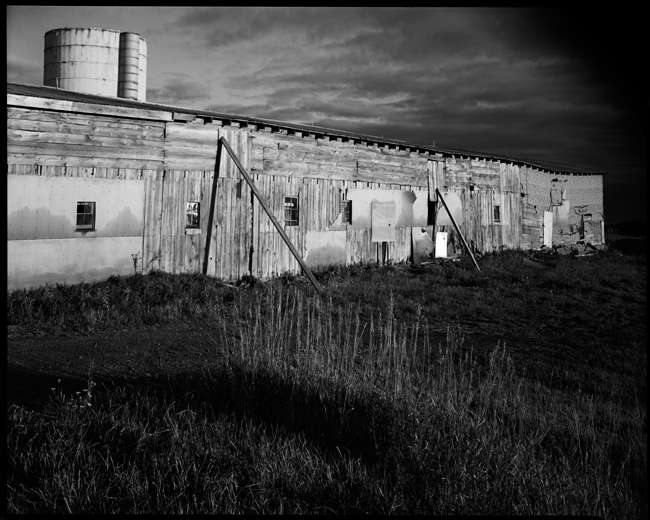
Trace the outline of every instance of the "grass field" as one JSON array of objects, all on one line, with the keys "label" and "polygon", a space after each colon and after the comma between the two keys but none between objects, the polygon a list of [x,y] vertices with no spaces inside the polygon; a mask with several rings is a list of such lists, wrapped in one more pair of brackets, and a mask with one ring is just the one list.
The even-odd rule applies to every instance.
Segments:
[{"label": "grass field", "polygon": [[481,257],[480,274],[463,262],[410,266],[357,266],[317,272],[326,294],[317,297],[303,277],[285,277],[265,283],[246,278],[234,289],[202,276],[153,274],[119,278],[100,283],[14,292],[8,296],[8,510],[12,512],[195,513],[434,513],[586,514],[610,518],[637,518],[647,515],[646,322],[646,257],[608,253],[582,257],[538,256],[508,252]]}]

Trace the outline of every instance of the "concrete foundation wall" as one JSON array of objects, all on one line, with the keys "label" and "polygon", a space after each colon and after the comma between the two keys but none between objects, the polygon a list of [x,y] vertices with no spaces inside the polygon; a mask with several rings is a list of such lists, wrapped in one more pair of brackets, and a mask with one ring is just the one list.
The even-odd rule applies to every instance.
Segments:
[{"label": "concrete foundation wall", "polygon": [[37,287],[45,284],[90,282],[105,279],[112,275],[130,275],[134,273],[132,254],[141,255],[142,237],[99,237],[97,238],[45,239],[31,240],[9,240],[7,246],[7,266],[8,290]]}]

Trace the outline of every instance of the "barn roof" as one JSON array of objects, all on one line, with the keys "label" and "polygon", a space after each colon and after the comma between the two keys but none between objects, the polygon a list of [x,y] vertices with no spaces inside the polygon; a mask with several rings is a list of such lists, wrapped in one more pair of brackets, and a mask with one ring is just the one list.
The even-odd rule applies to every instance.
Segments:
[{"label": "barn roof", "polygon": [[410,143],[401,140],[389,139],[379,136],[358,133],[318,126],[298,124],[263,118],[230,114],[213,111],[200,110],[192,108],[137,101],[123,98],[100,96],[61,89],[53,87],[11,83],[7,83],[7,93],[21,96],[38,97],[84,103],[88,103],[144,110],[157,110],[196,117],[222,120],[262,126],[269,126],[295,132],[309,133],[324,136],[358,140],[381,145],[408,147],[424,152],[446,156],[454,156],[501,161],[546,170],[558,174],[585,175],[601,175],[594,172],[583,172],[561,165],[548,162],[533,162],[521,159],[488,153],[460,149]]}]

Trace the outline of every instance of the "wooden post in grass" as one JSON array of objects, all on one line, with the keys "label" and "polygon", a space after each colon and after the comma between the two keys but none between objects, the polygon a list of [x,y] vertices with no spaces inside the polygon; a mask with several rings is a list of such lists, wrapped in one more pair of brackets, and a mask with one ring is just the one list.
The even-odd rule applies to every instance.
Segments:
[{"label": "wooden post in grass", "polygon": [[445,202],[444,198],[438,188],[436,188],[436,192],[449,216],[452,223],[455,229],[459,235],[465,249],[469,254],[475,266],[476,270],[480,272],[480,269],[476,260],[463,235],[455,221],[450,211]]},{"label": "wooden post in grass", "polygon": [[207,231],[203,266],[202,271],[204,275],[207,273],[212,230],[216,196],[217,185],[221,156],[222,145],[220,139],[217,144],[217,149],[214,172],[211,190],[210,208],[209,210]]},{"label": "wooden post in grass", "polygon": [[[317,281],[309,268],[305,263],[280,224],[271,212],[256,187],[248,173],[240,162],[228,143],[224,137],[220,137],[218,142],[216,171],[218,172],[221,151],[221,147],[223,146],[235,164],[249,186],[252,192],[257,199],[278,232],[300,265],[303,271],[311,283],[318,292],[322,293],[323,289]],[[209,225],[211,226],[212,213],[216,191],[216,173],[215,175],[215,183],[213,184],[212,195],[210,219]],[[209,242],[206,242],[206,252],[205,259],[208,257]],[[207,260],[204,266],[204,273],[206,272],[207,266]],[[208,233],[208,240],[210,237],[210,227]]]}]

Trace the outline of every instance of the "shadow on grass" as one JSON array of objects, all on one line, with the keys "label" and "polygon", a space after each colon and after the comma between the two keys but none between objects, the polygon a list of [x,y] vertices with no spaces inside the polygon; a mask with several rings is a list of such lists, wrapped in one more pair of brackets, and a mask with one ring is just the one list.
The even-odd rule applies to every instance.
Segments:
[{"label": "shadow on grass", "polygon": [[[193,409],[199,413],[207,409],[216,415],[233,415],[278,428],[284,431],[301,434],[320,448],[335,455],[338,451],[360,459],[367,464],[385,463],[392,456],[391,449],[399,444],[399,439],[405,429],[408,414],[375,396],[346,396],[344,390],[328,389],[327,395],[284,380],[281,376],[265,371],[255,372],[237,367],[215,369],[208,373],[191,373],[135,378],[94,378],[96,406],[100,407],[109,401],[117,388],[127,389],[122,395],[132,395],[134,400],[142,394],[151,393],[164,401]],[[87,380],[78,377],[56,376],[27,370],[14,365],[7,367],[8,402],[39,410],[55,390],[71,396],[87,387]]]},{"label": "shadow on grass", "polygon": [[[143,440],[143,425],[160,423],[160,414],[173,403],[175,410],[188,409],[196,413],[196,419],[212,421],[218,416],[238,417],[290,433],[299,434],[334,461],[345,455],[359,460],[379,475],[399,481],[406,509],[417,511],[445,489],[444,479],[460,479],[466,463],[476,470],[492,467],[493,452],[478,458],[467,457],[467,450],[479,446],[478,440],[492,440],[497,454],[520,444],[502,435],[492,438],[490,432],[474,430],[442,412],[427,418],[429,429],[412,416],[418,406],[414,401],[402,407],[373,394],[367,395],[360,392],[346,395],[343,390],[332,386],[320,390],[310,382],[294,383],[274,372],[231,365],[198,372],[131,379],[98,377],[93,395],[93,410],[105,410],[109,413],[84,415],[79,417],[96,417],[88,424],[78,424],[87,446],[106,445],[107,431],[112,432],[109,440],[111,455],[116,460],[131,461]],[[12,390],[9,401],[25,405],[44,402],[53,386],[70,396],[86,387],[88,381],[77,378],[58,378],[12,366],[7,381]],[[540,440],[538,447],[527,450],[531,464],[541,459],[529,451],[541,450],[544,462],[555,461],[559,464],[580,455],[575,446],[588,446],[592,440],[582,432],[573,432],[568,425],[566,431],[556,426]],[[470,510],[506,510],[515,490],[511,489],[512,481],[503,476],[498,493],[490,493],[474,504],[465,504]],[[623,468],[621,460],[626,456],[626,445],[612,443],[607,454],[612,472]],[[158,437],[146,446],[150,456],[178,449],[168,437]],[[141,412],[125,412],[127,420],[116,424],[112,418],[111,407],[132,405]],[[500,418],[500,432],[517,432],[516,418],[507,414]],[[634,496],[641,496],[643,467],[635,468]],[[414,441],[416,433],[432,447],[425,450]],[[525,485],[535,489],[537,480],[532,476]],[[488,435],[483,439],[476,439],[477,435]]]}]

